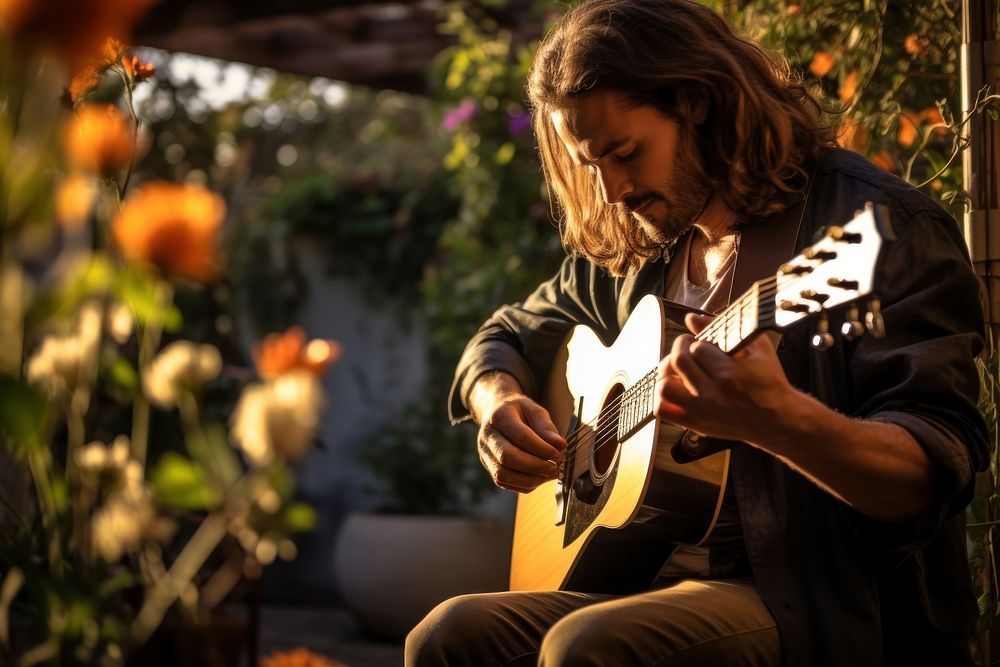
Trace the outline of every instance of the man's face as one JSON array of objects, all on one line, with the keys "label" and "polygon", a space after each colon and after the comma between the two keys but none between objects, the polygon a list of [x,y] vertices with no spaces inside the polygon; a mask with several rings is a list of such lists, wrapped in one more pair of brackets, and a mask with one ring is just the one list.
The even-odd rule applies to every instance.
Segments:
[{"label": "man's face", "polygon": [[679,124],[650,105],[634,106],[621,93],[600,89],[575,99],[564,109],[553,112],[549,118],[577,168],[592,170],[608,204],[620,204],[626,208],[654,243],[667,243],[687,231],[704,208],[711,193],[707,185],[697,180],[692,170],[679,162],[680,156],[678,149]]}]

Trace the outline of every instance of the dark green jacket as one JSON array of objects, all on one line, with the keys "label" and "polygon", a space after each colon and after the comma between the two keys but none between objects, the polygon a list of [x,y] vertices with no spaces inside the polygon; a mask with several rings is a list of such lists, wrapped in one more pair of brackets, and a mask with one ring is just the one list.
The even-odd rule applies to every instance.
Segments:
[{"label": "dark green jacket", "polygon": [[[978,281],[970,267],[966,247],[954,220],[937,204],[897,178],[848,151],[830,149],[816,170],[797,245],[804,248],[824,225],[847,222],[867,201],[886,205],[898,238],[888,249],[879,286],[888,336],[882,339],[865,336],[820,353],[809,346],[810,327],[793,328],[785,334],[777,351],[791,382],[846,415],[895,423],[907,429],[928,453],[936,468],[938,494],[933,509],[920,519],[900,524],[877,521],[856,513],[771,456],[747,445],[734,449],[731,472],[752,571],[780,633],[785,663],[792,666],[971,665],[968,648],[977,612],[967,559],[964,508],[973,495],[974,471],[987,467],[987,428],[976,406],[979,387],[975,358],[982,350],[984,327]],[[521,303],[500,308],[470,341],[458,367],[449,408],[453,422],[469,417],[464,401],[475,379],[493,368],[510,372],[535,397],[556,348],[573,325],[587,324],[610,345],[643,295],[662,292],[669,259],[647,262],[637,273],[615,279],[580,257],[567,257],[558,274]],[[834,315],[831,330],[841,325]]]}]

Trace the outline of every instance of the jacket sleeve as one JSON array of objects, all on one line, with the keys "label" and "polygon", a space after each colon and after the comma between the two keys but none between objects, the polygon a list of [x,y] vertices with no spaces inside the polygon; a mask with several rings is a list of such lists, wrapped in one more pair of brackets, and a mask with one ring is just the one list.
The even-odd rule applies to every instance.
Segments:
[{"label": "jacket sleeve", "polygon": [[583,258],[570,256],[564,260],[558,273],[540,286],[521,303],[504,306],[498,310],[484,323],[466,346],[457,367],[449,398],[449,417],[456,424],[471,418],[468,409],[468,395],[476,380],[485,373],[496,370],[508,372],[516,378],[529,396],[537,397],[541,383],[546,376],[554,353],[572,327],[581,324],[589,326],[608,343],[617,333],[616,306],[621,283]]},{"label": "jacket sleeve", "polygon": [[926,544],[945,520],[962,511],[974,494],[974,471],[982,471],[988,464],[986,424],[978,408],[980,383],[976,357],[982,352],[985,326],[980,298],[981,285],[970,265],[965,245],[953,220],[941,211],[927,210],[896,224],[897,240],[888,247],[879,281],[887,336],[880,339],[867,335],[858,340],[849,362],[854,416],[898,425],[907,430],[930,457],[936,477],[936,497],[931,509],[917,520],[897,523],[877,521],[845,507],[848,522],[862,538],[880,549],[912,551]]}]

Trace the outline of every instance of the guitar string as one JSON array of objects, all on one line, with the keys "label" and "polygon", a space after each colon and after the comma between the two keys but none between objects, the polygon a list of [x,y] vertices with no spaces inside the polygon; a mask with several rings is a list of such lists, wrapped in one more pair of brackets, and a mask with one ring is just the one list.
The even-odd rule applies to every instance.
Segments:
[{"label": "guitar string", "polygon": [[[631,393],[640,393],[640,397],[636,397],[637,402],[642,401],[641,394],[648,390],[633,391],[659,369],[655,368],[624,392],[611,403],[609,403],[595,419],[582,425],[566,436],[568,446],[564,451],[571,454],[582,444],[581,439],[589,434],[581,432],[588,428],[593,426],[619,409],[622,401],[629,399]],[[726,310],[733,315],[736,311],[740,312],[740,321],[742,322],[743,312],[753,306],[752,294],[749,290],[739,301]],[[710,326],[696,336],[696,340],[709,340],[724,327],[714,327]],[[613,423],[594,433],[594,440],[607,438],[612,431],[619,429]],[[572,444],[568,443],[571,437],[580,434]],[[594,449],[595,453],[603,445],[599,445]],[[727,313],[723,312],[720,317]],[[760,283],[769,282],[765,280]],[[731,321],[731,317],[726,318]]]},{"label": "guitar string", "polygon": [[[588,427],[592,428],[603,419],[609,416],[619,409],[623,401],[635,399],[635,403],[645,401],[643,395],[650,389],[635,390],[659,369],[654,368],[602,410],[595,419],[582,425],[566,436],[568,447],[563,451],[567,454],[573,454],[582,443],[582,438],[590,435],[584,432]],[[725,319],[729,322],[738,310],[741,323],[744,311],[753,306],[752,295],[749,290],[740,300],[726,310],[731,314]],[[714,327],[710,326],[696,336],[696,340],[711,340],[723,327]],[[607,438],[612,431],[618,430],[618,426],[612,422],[601,430],[595,432],[593,436],[595,440]],[[595,453],[603,444],[593,449]],[[630,396],[638,392],[639,396]],[[572,443],[569,441],[576,436]],[[719,316],[726,315],[726,311]]]},{"label": "guitar string", "polygon": [[[769,316],[776,309],[770,298],[790,284],[800,279],[796,276],[771,276],[758,282],[740,297],[740,300],[727,309],[704,330],[695,336],[696,340],[710,340],[728,334],[729,325],[739,312],[738,324],[743,324],[743,312],[754,305],[755,288],[759,287],[758,302],[763,301],[766,306],[758,311],[758,320],[762,316]],[[648,389],[633,391],[658,369],[654,369],[604,408],[593,420],[582,425],[566,436],[568,445],[563,455],[575,453],[578,448],[583,445],[583,438],[589,435],[585,431],[588,427],[592,428],[602,420],[608,417],[620,408],[622,401],[634,399],[636,403],[645,402],[649,399],[643,396]],[[593,449],[594,453],[606,444],[611,433],[619,428],[613,421],[592,436],[594,441],[605,439],[603,443],[599,444]],[[630,397],[636,392],[640,396]]]}]

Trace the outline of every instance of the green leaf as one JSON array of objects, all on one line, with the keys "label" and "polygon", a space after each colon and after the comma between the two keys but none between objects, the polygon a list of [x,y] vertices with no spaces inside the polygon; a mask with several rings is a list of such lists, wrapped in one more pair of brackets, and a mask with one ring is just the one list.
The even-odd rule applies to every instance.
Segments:
[{"label": "green leaf", "polygon": [[992,107],[988,107],[985,111],[990,118],[995,121],[1000,119],[1000,114],[996,109]]},{"label": "green leaf", "polygon": [[307,532],[313,530],[317,522],[317,516],[315,510],[310,506],[304,503],[291,503],[283,513],[283,520],[286,528],[291,532]]},{"label": "green leaf", "polygon": [[20,458],[30,451],[45,446],[44,435],[47,413],[47,404],[45,398],[35,389],[10,376],[0,375],[0,434],[9,439],[13,447],[13,452]]},{"label": "green leaf", "polygon": [[130,392],[134,392],[138,390],[139,384],[139,377],[135,368],[127,359],[120,357],[112,363],[108,369],[108,377],[114,384]]},{"label": "green leaf", "polygon": [[221,501],[221,494],[207,482],[205,473],[192,461],[174,452],[167,452],[160,459],[151,476],[156,502],[164,506],[181,510],[203,510],[216,508]]},{"label": "green leaf", "polygon": [[208,424],[194,434],[186,441],[188,450],[201,469],[206,473],[219,489],[230,489],[242,473],[242,467],[236,454],[228,441],[224,427],[218,424]]},{"label": "green leaf", "polygon": [[70,502],[70,493],[68,484],[65,479],[58,477],[54,477],[51,481],[51,493],[55,509],[57,513],[61,513],[68,509]]},{"label": "green leaf", "polygon": [[155,275],[133,271],[121,271],[115,284],[117,297],[130,307],[139,323],[143,324],[162,325],[167,331],[178,331],[183,322],[180,312],[175,305],[164,306],[162,292],[165,286]]}]

